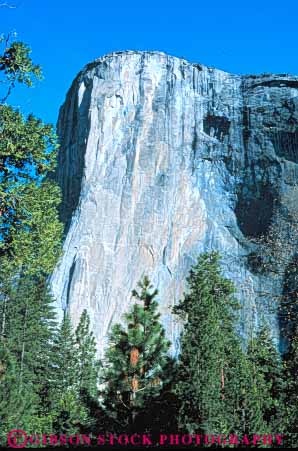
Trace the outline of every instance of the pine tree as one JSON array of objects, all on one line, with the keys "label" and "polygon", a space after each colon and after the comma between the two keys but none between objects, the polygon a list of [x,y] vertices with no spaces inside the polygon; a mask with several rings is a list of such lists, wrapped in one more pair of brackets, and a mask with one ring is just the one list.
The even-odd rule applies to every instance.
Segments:
[{"label": "pine tree", "polygon": [[66,312],[57,334],[54,338],[52,358],[51,387],[52,399],[60,399],[64,393],[73,388],[78,386],[78,362],[76,346],[71,321],[67,313]]},{"label": "pine tree", "polygon": [[82,403],[80,399],[80,392],[79,388],[80,384],[79,375],[80,377],[80,371],[77,348],[74,334],[69,316],[66,313],[57,335],[54,340],[52,362],[52,369],[50,373],[50,388],[49,393],[50,403],[49,410],[54,413],[54,430],[61,433],[72,434],[79,432],[82,426],[88,423],[88,413],[86,408]]},{"label": "pine tree", "polygon": [[170,345],[166,339],[164,329],[159,321],[158,304],[155,299],[158,293],[152,286],[148,278],[144,278],[139,284],[140,292],[134,290],[132,294],[135,301],[130,311],[125,316],[125,327],[119,324],[114,325],[110,336],[109,345],[105,355],[104,366],[102,376],[102,381],[105,386],[103,394],[103,405],[119,431],[141,430],[144,426],[142,422],[142,413],[149,407],[151,402],[159,396],[163,386],[163,371],[168,361],[167,353]]},{"label": "pine tree", "polygon": [[219,264],[219,255],[215,252],[208,254],[203,254],[198,258],[198,262],[191,270],[187,280],[189,291],[174,309],[174,313],[178,314],[185,323],[181,339],[181,350],[179,358],[179,372],[178,379],[175,389],[180,402],[178,421],[180,429],[189,433],[221,434],[236,433],[249,433],[253,430],[263,431],[265,427],[262,415],[262,411],[258,405],[259,383],[252,385],[252,368],[242,349],[241,342],[235,332],[235,324],[239,307],[238,303],[235,298],[235,289],[232,283],[221,275]]},{"label": "pine tree", "polygon": [[78,383],[80,392],[93,398],[96,398],[98,390],[97,385],[98,380],[99,362],[96,357],[96,343],[95,338],[90,328],[90,319],[86,309],[84,310],[81,316],[80,321],[75,332],[77,349],[78,367]]},{"label": "pine tree", "polygon": [[258,434],[267,434],[271,432],[271,427],[264,419],[264,413],[267,403],[268,393],[266,383],[263,376],[247,357],[240,348],[233,356],[229,355],[230,367],[227,376],[227,391],[229,394],[229,400],[227,400],[232,411],[230,426],[233,432],[241,436],[245,434],[251,434],[251,431],[257,431]]},{"label": "pine tree", "polygon": [[297,267],[298,259],[296,254],[286,269],[284,276],[284,286],[283,297],[279,305],[279,316],[281,337],[283,338],[284,351],[283,356],[285,371],[286,388],[284,390],[284,416],[286,424],[286,439],[285,446],[294,448],[298,446],[298,382],[298,292],[297,286],[298,280],[298,272]]},{"label": "pine tree", "polygon": [[90,329],[90,319],[86,309],[84,310],[81,316],[80,321],[76,329],[75,335],[78,364],[78,387],[80,403],[86,409],[87,417],[84,425],[80,432],[92,432],[94,436],[100,430],[104,430],[104,415],[99,403],[98,395],[99,395],[98,383],[100,362],[97,358],[96,343],[93,333]]},{"label": "pine tree", "polygon": [[286,440],[285,446],[294,448],[298,447],[298,329],[297,324],[292,326],[292,335],[289,339],[288,349],[284,357],[285,359],[286,374],[287,386],[285,392],[285,406],[287,423]]},{"label": "pine tree", "polygon": [[230,345],[232,324],[234,320],[233,309],[237,306],[233,296],[234,291],[231,283],[220,276],[218,265],[218,256],[214,254],[204,254],[198,260],[198,264],[191,269],[188,279],[189,291],[174,309],[174,313],[178,314],[180,318],[186,321],[181,340],[181,351],[179,359],[179,377],[176,389],[181,405],[179,415],[179,427],[191,433],[196,432],[214,433],[218,432],[225,433],[227,429],[227,413],[225,400],[226,394],[226,372],[229,367],[226,357],[227,346]]},{"label": "pine tree", "polygon": [[6,326],[4,331],[9,349],[15,357],[18,369],[18,382],[21,386],[30,383],[34,383],[36,393],[42,397],[46,395],[44,392],[46,389],[45,374],[47,374],[51,357],[51,340],[56,328],[55,315],[52,298],[48,295],[45,278],[39,278],[28,277],[24,278],[20,278],[18,282],[7,306],[7,312]]},{"label": "pine tree", "polygon": [[253,339],[249,342],[247,352],[248,358],[252,365],[254,372],[258,374],[263,380],[262,394],[261,399],[263,404],[262,408],[264,420],[272,430],[282,432],[284,427],[284,394],[286,386],[285,374],[282,360],[272,340],[270,331],[267,325],[262,325]]},{"label": "pine tree", "polygon": [[14,400],[15,408],[11,410],[8,404],[4,404],[2,414],[12,420],[2,423],[2,430],[4,434],[13,428],[19,428],[25,430],[29,433],[38,433],[52,432],[52,418],[50,413],[47,409],[49,392],[47,379],[51,357],[51,344],[52,336],[55,331],[55,316],[51,297],[47,294],[46,282],[44,278],[39,279],[28,276],[24,278],[18,277],[11,288],[6,309],[5,327],[3,329],[2,340],[13,364],[8,367],[14,370],[9,380],[10,388]]},{"label": "pine tree", "polygon": [[30,421],[35,413],[36,397],[33,387],[33,384],[29,382],[26,386],[20,387],[18,379],[18,371],[16,362],[13,355],[9,350],[6,344],[6,341],[3,337],[0,341],[0,421],[1,425],[0,436],[0,443],[3,444],[6,442],[6,436],[7,432],[13,429],[18,428],[29,430]]}]

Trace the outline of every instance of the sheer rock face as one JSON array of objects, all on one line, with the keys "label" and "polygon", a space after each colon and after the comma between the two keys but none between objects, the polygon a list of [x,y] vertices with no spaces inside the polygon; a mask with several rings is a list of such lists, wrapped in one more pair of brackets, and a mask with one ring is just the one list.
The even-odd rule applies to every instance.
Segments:
[{"label": "sheer rock face", "polygon": [[257,237],[265,233],[283,196],[295,188],[298,175],[298,78],[285,75],[238,76],[156,52],[129,52],[111,54],[88,65],[75,79],[60,113],[58,131],[61,138],[57,177],[63,192],[62,218],[66,225],[64,253],[51,279],[51,286],[60,315],[67,307],[76,325],[84,308],[88,310],[101,354],[111,324],[119,320],[132,303],[131,292],[143,274],[147,274],[158,289],[162,319],[170,339],[177,351],[180,328],[171,314],[171,308],[181,297],[186,287],[185,280],[189,270],[199,253],[215,249],[221,253],[224,273],[235,281],[242,306],[239,330],[245,337],[263,316],[267,317],[277,338],[279,334],[276,316],[268,311],[263,298],[258,295],[259,290],[276,293],[282,289],[282,282],[253,272],[247,257],[251,251],[250,236]]}]

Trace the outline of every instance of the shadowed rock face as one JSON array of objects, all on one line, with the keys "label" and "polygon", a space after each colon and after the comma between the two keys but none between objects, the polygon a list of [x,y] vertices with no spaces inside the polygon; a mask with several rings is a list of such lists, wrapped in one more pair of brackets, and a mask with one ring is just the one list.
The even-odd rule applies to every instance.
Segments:
[{"label": "shadowed rock face", "polygon": [[106,335],[112,323],[118,321],[131,304],[131,291],[143,274],[147,274],[159,290],[160,308],[168,335],[177,351],[180,328],[170,313],[171,308],[182,296],[188,271],[200,252],[215,249],[221,253],[224,273],[235,281],[242,306],[239,331],[244,337],[263,315],[269,318],[275,337],[279,335],[275,315],[266,310],[265,304],[258,294],[259,289],[275,293],[282,289],[282,283],[253,271],[248,258],[252,248],[248,238],[263,235],[274,218],[282,196],[296,186],[298,175],[298,78],[285,75],[237,76],[156,52],[122,52],[108,55],[87,66],[75,79],[60,113],[58,130],[61,140],[57,177],[63,191],[62,218],[66,225],[64,254],[51,279],[51,286],[60,314],[67,307],[75,325],[84,307],[88,310],[98,342],[99,353],[103,350]]}]

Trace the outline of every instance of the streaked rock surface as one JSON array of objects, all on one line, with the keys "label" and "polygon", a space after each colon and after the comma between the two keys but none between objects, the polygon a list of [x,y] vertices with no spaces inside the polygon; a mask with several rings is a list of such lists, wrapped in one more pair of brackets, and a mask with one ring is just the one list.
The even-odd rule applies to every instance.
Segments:
[{"label": "streaked rock surface", "polygon": [[60,112],[58,130],[61,140],[57,177],[63,191],[62,216],[66,226],[64,254],[51,279],[51,286],[60,314],[67,307],[75,325],[84,307],[89,311],[99,350],[103,350],[106,335],[112,323],[119,320],[131,303],[131,291],[143,274],[147,274],[159,290],[160,308],[168,335],[177,351],[180,328],[169,311],[185,290],[185,276],[201,251],[215,249],[223,255],[223,272],[235,281],[242,306],[240,332],[245,336],[264,315],[270,320],[276,338],[278,334],[276,317],[258,295],[258,290],[276,293],[282,289],[282,282],[253,272],[246,257],[252,251],[247,236],[257,237],[265,232],[274,215],[274,205],[297,184],[298,172],[298,78],[285,75],[238,76],[156,52],[138,52],[129,51],[107,55],[86,66],[74,81]]}]

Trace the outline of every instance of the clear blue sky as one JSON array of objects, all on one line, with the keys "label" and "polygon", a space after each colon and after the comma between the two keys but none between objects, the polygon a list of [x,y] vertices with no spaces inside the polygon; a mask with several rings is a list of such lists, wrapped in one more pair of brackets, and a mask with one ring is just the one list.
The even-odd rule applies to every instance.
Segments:
[{"label": "clear blue sky", "polygon": [[17,30],[19,39],[31,45],[33,59],[43,67],[45,78],[36,88],[29,90],[24,88],[12,97],[14,105],[21,105],[26,112],[30,111],[47,121],[56,122],[58,110],[74,77],[85,64],[98,57],[110,52],[129,49],[150,50],[160,50],[176,56],[236,73],[287,72],[298,75],[298,0],[277,0],[179,0],[84,0],[6,0],[9,4],[16,5],[16,9],[0,8],[0,32]]}]

